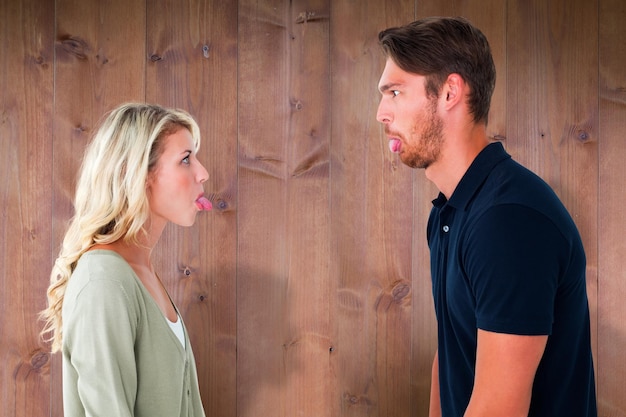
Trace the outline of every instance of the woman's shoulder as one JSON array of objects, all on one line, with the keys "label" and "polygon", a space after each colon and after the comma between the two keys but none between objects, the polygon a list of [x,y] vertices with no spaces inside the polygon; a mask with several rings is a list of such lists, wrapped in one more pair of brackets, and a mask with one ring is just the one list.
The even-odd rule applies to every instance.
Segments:
[{"label": "woman's shoulder", "polygon": [[98,249],[93,249],[86,252],[79,258],[78,264],[86,264],[92,267],[104,267],[108,269],[113,268],[123,270],[127,270],[132,272],[132,269],[123,257],[117,252],[111,249],[107,249],[97,248]]},{"label": "woman's shoulder", "polygon": [[136,283],[134,271],[122,256],[115,251],[108,249],[94,249],[84,253],[79,259],[70,281],[76,282],[80,281],[84,284],[95,281],[110,281],[126,287],[130,286],[134,287]]}]

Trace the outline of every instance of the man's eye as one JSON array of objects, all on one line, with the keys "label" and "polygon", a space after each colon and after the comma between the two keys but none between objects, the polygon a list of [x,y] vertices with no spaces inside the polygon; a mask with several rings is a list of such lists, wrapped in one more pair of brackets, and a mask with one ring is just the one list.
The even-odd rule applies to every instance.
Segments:
[{"label": "man's eye", "polygon": [[401,93],[397,90],[392,90],[391,92],[394,97],[399,95]]}]

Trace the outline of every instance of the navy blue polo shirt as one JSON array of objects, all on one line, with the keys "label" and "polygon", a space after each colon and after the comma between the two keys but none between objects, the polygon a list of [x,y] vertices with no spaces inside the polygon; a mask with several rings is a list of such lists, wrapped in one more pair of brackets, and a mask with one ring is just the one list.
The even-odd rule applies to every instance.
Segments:
[{"label": "navy blue polo shirt", "polygon": [[500,143],[491,143],[477,156],[448,201],[442,193],[435,201],[428,222],[427,235],[431,256],[432,287],[438,327],[438,344],[440,391],[443,417],[462,417],[472,394],[476,359],[477,329],[500,333],[523,335],[549,335],[546,348],[536,374],[530,408],[529,417],[597,417],[588,305],[585,278],[586,261],[581,239],[573,220],[552,189],[536,175],[513,160]]}]

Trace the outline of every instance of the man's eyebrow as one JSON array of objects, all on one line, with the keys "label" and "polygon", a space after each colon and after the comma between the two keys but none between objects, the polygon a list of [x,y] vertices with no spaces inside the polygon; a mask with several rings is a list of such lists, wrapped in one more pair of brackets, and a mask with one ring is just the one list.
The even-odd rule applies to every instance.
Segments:
[{"label": "man's eyebrow", "polygon": [[387,91],[400,85],[399,83],[389,83],[379,87],[379,91],[382,93],[386,92]]}]

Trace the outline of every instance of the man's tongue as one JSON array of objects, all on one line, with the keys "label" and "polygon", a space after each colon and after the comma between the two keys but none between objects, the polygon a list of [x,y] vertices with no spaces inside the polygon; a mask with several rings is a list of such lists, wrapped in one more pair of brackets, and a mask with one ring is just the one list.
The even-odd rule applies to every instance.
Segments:
[{"label": "man's tongue", "polygon": [[396,138],[389,140],[389,147],[390,151],[394,153],[398,153],[399,152],[401,147],[401,143],[399,139],[394,139]]},{"label": "man's tongue", "polygon": [[196,200],[196,203],[199,209],[208,211],[212,209],[212,205],[210,201],[205,197],[201,197]]}]

